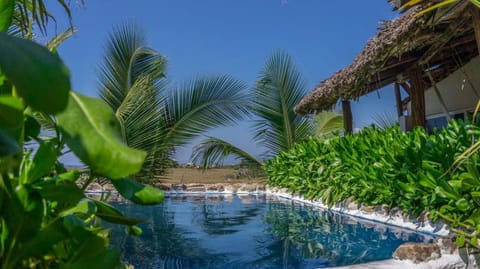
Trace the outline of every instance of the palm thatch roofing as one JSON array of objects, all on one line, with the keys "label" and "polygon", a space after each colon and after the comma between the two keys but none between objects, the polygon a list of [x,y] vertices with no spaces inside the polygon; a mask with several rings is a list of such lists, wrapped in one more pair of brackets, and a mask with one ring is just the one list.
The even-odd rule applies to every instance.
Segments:
[{"label": "palm thatch roofing", "polygon": [[[361,53],[354,59],[353,63],[336,72],[330,77],[324,80],[299,102],[294,111],[302,115],[332,108],[340,100],[355,100],[368,93],[397,81],[401,82],[408,78],[411,71],[416,68],[421,68],[424,72],[424,82],[428,85],[432,84],[431,76],[435,82],[443,79],[466,63],[478,54],[473,27],[471,14],[468,10],[469,6],[468,1],[458,1],[457,3],[432,14],[416,16],[417,13],[426,8],[426,6],[416,6],[407,9],[403,15],[393,20],[382,22],[376,35],[368,41]],[[396,0],[397,4],[401,5],[405,0]]]}]

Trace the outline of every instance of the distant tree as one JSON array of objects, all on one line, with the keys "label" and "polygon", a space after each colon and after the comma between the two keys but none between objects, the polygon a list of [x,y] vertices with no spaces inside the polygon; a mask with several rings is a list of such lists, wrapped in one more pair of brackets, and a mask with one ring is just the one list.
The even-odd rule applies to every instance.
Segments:
[{"label": "distant tree", "polygon": [[[264,68],[260,73],[260,77],[253,90],[252,94],[251,107],[252,113],[256,116],[254,130],[254,139],[257,144],[265,147],[268,151],[262,155],[266,158],[270,158],[283,151],[292,148],[296,142],[303,140],[314,133],[314,126],[310,120],[294,113],[293,108],[303,97],[306,91],[306,85],[299,72],[288,54],[281,52],[276,52],[268,59]],[[209,137],[195,147],[192,156],[195,163],[201,163],[203,167],[208,167],[222,163],[226,157],[232,156],[241,161],[254,164],[258,166],[262,166],[262,161],[246,151],[239,148],[231,143],[221,139],[213,137]]]},{"label": "distant tree", "polygon": [[102,99],[114,110],[121,127],[122,137],[126,144],[134,148],[145,150],[148,154],[142,170],[136,177],[143,180],[147,180],[164,173],[166,168],[170,163],[176,148],[188,144],[191,140],[212,128],[232,124],[242,119],[248,114],[246,92],[246,85],[242,82],[227,76],[201,77],[183,84],[179,87],[173,88],[166,78],[165,73],[167,62],[166,58],[154,50],[146,46],[145,35],[137,25],[125,24],[114,29],[109,39],[103,63],[100,68],[99,77],[99,92]]},{"label": "distant tree", "polygon": [[334,111],[323,111],[314,116],[315,136],[322,138],[328,138],[333,136],[341,131],[344,127],[344,122],[342,114]]}]

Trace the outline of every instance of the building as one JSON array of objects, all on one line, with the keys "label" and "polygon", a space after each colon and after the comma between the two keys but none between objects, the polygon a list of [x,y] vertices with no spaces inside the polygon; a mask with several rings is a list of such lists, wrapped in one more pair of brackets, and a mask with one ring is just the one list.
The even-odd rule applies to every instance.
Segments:
[{"label": "building", "polygon": [[[466,0],[459,0],[450,5],[428,12],[429,7],[440,1],[425,0],[414,6],[406,6],[407,0],[390,0],[403,14],[394,20],[383,22],[376,35],[368,41],[365,47],[350,65],[336,72],[330,77],[323,81],[294,108],[297,113],[308,114],[330,109],[341,101],[346,132],[352,132],[352,115],[349,102],[387,85],[394,84],[398,117],[407,130],[415,126],[436,126],[446,123],[449,118],[462,116],[473,110],[480,96],[480,78],[477,74],[480,69],[479,51],[480,45],[480,9]],[[402,88],[409,95],[402,100],[400,92]]]}]

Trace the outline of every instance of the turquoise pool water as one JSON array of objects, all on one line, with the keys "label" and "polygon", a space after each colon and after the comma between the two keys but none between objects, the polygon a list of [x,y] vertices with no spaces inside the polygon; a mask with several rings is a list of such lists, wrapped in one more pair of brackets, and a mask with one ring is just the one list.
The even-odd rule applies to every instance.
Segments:
[{"label": "turquoise pool water", "polygon": [[111,246],[123,250],[125,261],[134,265],[136,269],[153,268],[313,268],[349,265],[390,258],[394,250],[403,242],[431,241],[432,237],[396,228],[359,220],[306,206],[290,201],[264,195],[248,195],[244,196],[226,195],[174,195],[167,198],[162,205],[146,207],[116,202],[115,206],[129,216],[145,219],[147,223],[140,225],[144,233],[139,237],[126,236],[123,229],[115,228],[112,233]]}]

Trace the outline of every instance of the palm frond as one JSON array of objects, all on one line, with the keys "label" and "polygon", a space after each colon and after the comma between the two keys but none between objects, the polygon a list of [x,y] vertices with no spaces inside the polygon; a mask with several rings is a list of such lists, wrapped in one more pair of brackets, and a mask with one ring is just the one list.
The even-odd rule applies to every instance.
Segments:
[{"label": "palm frond", "polygon": [[344,128],[343,115],[339,113],[332,111],[323,111],[319,113],[314,117],[315,130],[315,134],[317,137],[326,138],[331,137],[334,133],[338,132]]},{"label": "palm frond", "polygon": [[255,130],[255,139],[270,150],[269,155],[274,155],[284,150],[292,148],[295,142],[303,139],[312,134],[313,126],[309,120],[294,113],[293,108],[303,97],[306,91],[306,85],[300,73],[294,65],[292,60],[286,53],[280,52],[275,52],[268,60],[260,75],[260,79],[255,87],[254,112],[260,119],[256,121]]},{"label": "palm frond", "polygon": [[110,37],[103,63],[100,68],[99,79],[101,98],[114,110],[122,131],[122,137],[125,143],[131,147],[148,152],[142,170],[136,177],[144,179],[152,177],[158,166],[159,157],[162,161],[171,155],[171,148],[162,145],[166,123],[165,118],[164,92],[167,86],[164,73],[167,64],[166,59],[154,50],[145,46],[145,39],[142,31],[137,25],[125,24],[114,30]]},{"label": "palm frond", "polygon": [[46,131],[52,131],[50,132],[56,131],[57,127],[56,128],[56,123],[55,119],[51,116],[42,112],[34,112],[33,116],[34,116],[36,120],[40,123],[42,129]]},{"label": "palm frond", "polygon": [[71,27],[57,35],[46,44],[46,47],[50,50],[52,50],[56,49],[59,45],[72,36],[78,31],[78,29],[74,27]]},{"label": "palm frond", "polygon": [[385,112],[383,113],[378,113],[373,115],[372,117],[375,125],[380,128],[383,129],[388,129],[393,127],[397,125],[398,124],[398,120],[395,115],[390,113]]},{"label": "palm frond", "polygon": [[[16,0],[15,3],[15,8],[12,20],[12,22],[16,27],[17,31],[19,29],[22,36],[30,37],[33,33],[33,28],[35,25],[43,35],[47,35],[47,24],[51,21],[56,22],[55,16],[49,11],[46,4],[44,0]],[[65,14],[71,25],[72,25],[71,5],[71,1],[60,0],[56,0],[57,4],[61,6],[61,8]],[[83,6],[83,0],[79,2]]]},{"label": "palm frond", "polygon": [[249,115],[249,100],[246,93],[246,86],[243,82],[224,75],[219,76],[207,77],[202,77],[186,83],[178,89],[172,92],[167,96],[166,101],[167,114],[165,116],[169,123],[165,136],[165,142],[171,145],[180,146],[184,145],[194,138],[215,127],[231,125],[235,124]]},{"label": "palm frond", "polygon": [[237,160],[241,161],[244,163],[252,164],[256,166],[263,166],[262,162],[247,152],[224,140],[217,138],[213,137],[209,137],[194,147],[192,154],[192,161],[195,163],[199,163],[205,169],[213,166],[222,164],[226,157],[233,157]]},{"label": "palm frond", "polygon": [[164,70],[166,66],[166,59],[154,50],[145,46],[145,37],[142,29],[134,24],[124,24],[119,27],[115,28],[109,39],[104,58],[104,63],[100,66],[99,75],[99,85],[101,98],[111,106],[116,111],[122,103],[130,89],[138,78],[144,75],[148,75],[153,82],[164,77]]},{"label": "palm frond", "polygon": [[158,127],[162,117],[161,110],[159,108],[163,101],[158,95],[158,89],[152,86],[153,83],[149,77],[143,77],[138,79],[130,90],[120,106],[116,112],[117,117],[121,123],[122,131],[126,144],[134,148],[140,149],[148,151],[157,143]]}]

